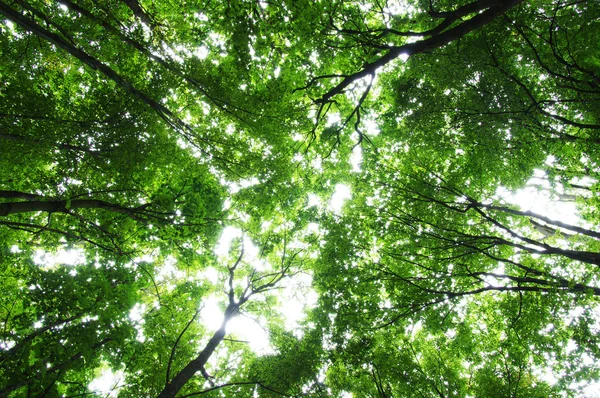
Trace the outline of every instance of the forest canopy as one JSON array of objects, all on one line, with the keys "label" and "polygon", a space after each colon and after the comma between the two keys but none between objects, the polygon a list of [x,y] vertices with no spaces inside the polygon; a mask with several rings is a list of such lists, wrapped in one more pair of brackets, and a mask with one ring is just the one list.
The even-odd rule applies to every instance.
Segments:
[{"label": "forest canopy", "polygon": [[0,279],[0,397],[101,396],[144,397],[593,397],[600,384],[600,1],[571,0],[184,0],[0,0]]}]

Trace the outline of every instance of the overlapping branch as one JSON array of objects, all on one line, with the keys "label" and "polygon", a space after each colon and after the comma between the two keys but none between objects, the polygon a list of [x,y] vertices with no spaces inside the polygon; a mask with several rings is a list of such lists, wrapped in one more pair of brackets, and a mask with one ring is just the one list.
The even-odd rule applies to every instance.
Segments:
[{"label": "overlapping branch", "polygon": [[[342,80],[326,92],[318,99],[316,103],[325,103],[330,101],[336,96],[343,93],[352,84],[370,75],[374,76],[377,70],[393,61],[401,55],[410,56],[440,48],[484,26],[523,0],[516,0],[496,1],[480,0],[458,9],[447,15],[442,23],[432,30],[420,33],[424,36],[432,36],[428,38],[399,46],[389,47],[386,53],[374,61],[365,64],[361,70],[344,76]],[[449,29],[445,29],[462,17],[478,11],[482,11],[471,18]]]},{"label": "overlapping branch", "polygon": [[[244,288],[241,292],[236,292],[235,283],[236,272],[242,263],[244,255],[243,244],[240,249],[240,253],[233,265],[228,267],[227,290],[228,303],[220,327],[212,336],[204,348],[187,365],[168,381],[158,396],[159,398],[174,397],[197,372],[205,372],[205,365],[220,344],[225,338],[227,325],[230,320],[239,314],[240,309],[251,297],[274,289],[281,280],[292,275],[292,268],[299,251],[287,255],[287,243],[284,242],[284,251],[282,255],[280,267],[276,271],[258,275],[255,270],[250,275]],[[215,386],[205,392],[211,391],[221,387]],[[187,396],[198,395],[204,392],[199,392]],[[260,384],[256,381],[251,384]]]}]

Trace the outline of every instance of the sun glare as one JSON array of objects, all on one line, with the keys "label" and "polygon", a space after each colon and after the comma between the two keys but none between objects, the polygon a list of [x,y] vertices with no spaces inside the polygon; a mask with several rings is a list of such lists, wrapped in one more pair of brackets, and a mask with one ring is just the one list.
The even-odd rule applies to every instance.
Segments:
[{"label": "sun glare", "polygon": [[347,185],[341,184],[336,184],[334,192],[329,203],[328,209],[336,214],[341,214],[342,208],[346,200],[351,198],[351,189]]}]

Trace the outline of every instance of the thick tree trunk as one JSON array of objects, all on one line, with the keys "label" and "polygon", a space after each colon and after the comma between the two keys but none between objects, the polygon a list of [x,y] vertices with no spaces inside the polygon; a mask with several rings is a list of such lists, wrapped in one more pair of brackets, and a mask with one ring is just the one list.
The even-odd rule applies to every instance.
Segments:
[{"label": "thick tree trunk", "polygon": [[32,194],[18,191],[6,190],[0,190],[0,198],[9,199],[15,199],[34,200],[38,200],[44,198],[41,196],[36,194]]},{"label": "thick tree trunk", "polygon": [[6,216],[17,213],[38,212],[68,212],[68,210],[72,210],[88,208],[103,209],[131,215],[138,213],[140,209],[126,207],[99,200],[90,199],[88,200],[73,200],[69,202],[66,200],[45,201],[35,200],[19,202],[0,203],[0,216]]}]

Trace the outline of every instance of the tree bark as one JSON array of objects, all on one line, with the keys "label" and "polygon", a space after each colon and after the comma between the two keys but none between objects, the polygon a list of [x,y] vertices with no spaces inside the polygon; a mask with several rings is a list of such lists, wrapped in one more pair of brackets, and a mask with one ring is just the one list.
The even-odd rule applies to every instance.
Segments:
[{"label": "tree bark", "polygon": [[384,55],[377,60],[367,65],[360,71],[347,76],[336,86],[323,95],[318,101],[318,103],[326,103],[334,96],[342,93],[349,85],[362,78],[374,74],[376,70],[384,66],[400,56],[402,54],[406,54],[409,56],[439,48],[466,35],[471,32],[482,27],[514,6],[522,2],[524,0],[498,0],[492,7],[455,27],[427,39],[392,48]]},{"label": "tree bark", "polygon": [[28,193],[24,192],[8,190],[0,190],[0,198],[11,199],[21,199],[33,201],[31,200],[38,200],[42,198],[42,196],[35,194]]},{"label": "tree bark", "polygon": [[[555,220],[545,216],[529,211],[523,211],[512,209],[508,207],[495,205],[491,204],[489,205],[481,203],[476,203],[473,205],[480,207],[515,215],[534,218],[543,221],[548,224],[562,228],[587,236],[597,239],[600,239],[600,233],[585,228]],[[538,223],[537,225],[542,225]]]},{"label": "tree bark", "polygon": [[35,200],[19,202],[0,203],[0,216],[7,216],[11,214],[33,212],[60,212],[65,213],[71,210],[82,209],[87,208],[104,209],[121,213],[132,215],[140,212],[141,208],[130,208],[114,204],[102,200],[88,199],[86,200],[73,200],[69,202],[66,200],[45,201]]},{"label": "tree bark", "polygon": [[149,27],[153,30],[156,30],[157,26],[153,19],[141,6],[137,0],[122,0],[132,12],[138,18]]},{"label": "tree bark", "polygon": [[84,64],[94,69],[99,71],[123,89],[129,92],[152,108],[165,121],[180,134],[184,136],[188,141],[193,142],[187,133],[191,132],[191,128],[163,105],[153,99],[143,92],[138,89],[114,70],[108,66],[79,48],[68,42],[58,35],[45,29],[33,21],[27,18],[6,4],[0,1],[0,13],[16,24],[60,48],[78,59]]},{"label": "tree bark", "polygon": [[226,326],[230,319],[237,315],[240,303],[230,303],[226,309],[224,317],[221,326],[213,335],[207,344],[197,357],[191,361],[167,383],[165,387],[156,398],[173,398],[183,387],[197,372],[201,372],[219,344],[223,341],[226,333]]}]

